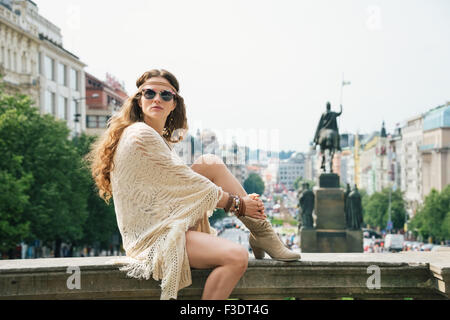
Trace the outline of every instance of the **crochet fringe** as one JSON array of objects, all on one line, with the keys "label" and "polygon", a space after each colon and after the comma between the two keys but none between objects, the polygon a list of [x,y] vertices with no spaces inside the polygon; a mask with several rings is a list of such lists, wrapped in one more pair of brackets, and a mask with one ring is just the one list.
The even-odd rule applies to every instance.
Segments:
[{"label": "crochet fringe", "polygon": [[[214,210],[207,209],[216,206],[216,200],[218,196],[214,194],[216,190],[211,191],[214,196],[208,195],[196,209],[190,218],[188,225],[183,221],[177,221],[164,238],[162,245],[157,249],[152,257],[149,248],[145,250],[149,251],[145,260],[135,260],[118,269],[125,272],[128,277],[133,278],[149,280],[151,276],[156,281],[162,280],[161,287],[162,290],[160,300],[177,299],[177,292],[170,292],[167,287],[169,280],[165,272],[170,264],[169,256],[162,253],[175,252],[181,247],[186,251],[185,240],[185,234],[189,229],[195,225],[195,222],[202,218],[204,212],[206,211],[208,219],[212,214]],[[192,284],[191,271],[189,267],[188,269],[179,273],[176,285],[178,291]],[[178,256],[187,257],[187,254],[185,252],[176,254]],[[187,261],[179,261],[178,269],[184,263],[190,263]],[[218,189],[219,194],[222,195],[222,190]],[[179,272],[180,270],[175,270]]]}]

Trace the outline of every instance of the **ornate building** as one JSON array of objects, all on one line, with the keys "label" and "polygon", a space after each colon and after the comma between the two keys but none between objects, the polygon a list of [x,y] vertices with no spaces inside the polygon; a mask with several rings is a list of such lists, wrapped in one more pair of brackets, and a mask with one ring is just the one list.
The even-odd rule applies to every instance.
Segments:
[{"label": "ornate building", "polygon": [[40,41],[37,26],[31,23],[22,16],[12,11],[12,1],[1,0],[0,5],[0,74],[3,76],[4,90],[8,93],[12,94],[21,92],[30,96],[38,106],[39,102],[40,89],[38,64],[39,58],[39,51]]},{"label": "ornate building", "polygon": [[41,114],[48,113],[66,121],[73,134],[85,131],[86,127],[84,72],[85,64],[76,56],[62,47],[62,37],[60,29],[38,13],[38,6],[31,0],[15,0],[11,1],[1,0],[0,11],[0,72],[4,75],[3,82],[5,83],[6,91],[10,93],[19,92],[30,95]]}]

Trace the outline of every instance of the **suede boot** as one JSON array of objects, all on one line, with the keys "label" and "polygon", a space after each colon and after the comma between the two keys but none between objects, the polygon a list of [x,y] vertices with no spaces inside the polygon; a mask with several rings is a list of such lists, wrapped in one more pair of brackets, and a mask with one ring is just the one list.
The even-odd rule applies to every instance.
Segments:
[{"label": "suede boot", "polygon": [[286,261],[295,261],[301,258],[300,254],[290,250],[284,245],[275,232],[268,220],[255,219],[250,217],[238,217],[250,231],[249,243],[256,259],[263,259],[266,252],[273,260]]}]

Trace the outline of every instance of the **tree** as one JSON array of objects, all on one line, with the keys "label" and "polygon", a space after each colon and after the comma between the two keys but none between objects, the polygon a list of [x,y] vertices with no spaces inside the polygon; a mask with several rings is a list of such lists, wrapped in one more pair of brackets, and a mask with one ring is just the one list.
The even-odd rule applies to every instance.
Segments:
[{"label": "tree", "polygon": [[[7,156],[0,157],[0,252],[9,252],[10,259],[13,258],[12,250],[25,238],[29,235],[30,226],[24,215],[27,206],[29,202],[29,198],[27,192],[32,181],[32,174],[24,172],[21,166],[22,158],[14,155],[11,159]],[[5,151],[1,146],[2,144],[0,139],[0,154],[5,155]],[[0,133],[2,131],[3,120],[0,115]]]},{"label": "tree", "polygon": [[[88,214],[87,218],[83,226],[84,233],[82,238],[78,243],[89,246],[97,244],[99,250],[105,249],[108,250],[112,243],[112,239],[115,235],[119,235],[113,200],[108,204],[102,199],[99,196],[93,179],[90,172],[87,162],[83,162],[83,169],[89,181],[88,191],[89,191],[87,208]],[[89,136],[83,133],[80,137],[75,137],[72,141],[79,155],[83,158],[89,153],[92,143],[96,140],[96,136]]]},{"label": "tree", "polygon": [[264,183],[262,179],[258,174],[254,173],[250,173],[249,177],[244,181],[244,185],[243,186],[247,194],[256,193],[260,195],[264,194],[265,187]]},{"label": "tree", "polygon": [[450,239],[450,185],[447,185],[440,194],[437,190],[433,189],[431,191],[425,199],[423,206],[419,209],[409,224],[409,229],[413,231],[416,236],[420,235],[424,238],[432,237],[434,241],[442,241]]},{"label": "tree", "polygon": [[209,221],[210,225],[214,225],[217,221],[219,221],[228,216],[228,214],[222,208],[218,208],[214,210],[213,214],[209,217]]},{"label": "tree", "polygon": [[[379,227],[382,229],[386,229],[389,216],[389,197],[390,189],[386,188],[380,192],[376,192],[369,197],[366,198],[361,195],[363,200],[363,209],[364,223],[374,227]],[[394,229],[401,229],[404,227],[406,211],[403,196],[400,190],[396,190],[395,192],[391,192],[391,221],[392,219]]]},{"label": "tree", "polygon": [[[29,232],[24,240],[28,242],[38,239],[43,241],[47,245],[55,243],[55,256],[59,256],[61,242],[71,242],[82,238],[82,226],[87,216],[88,179],[82,166],[81,158],[69,139],[69,129],[64,121],[57,120],[51,115],[41,116],[37,109],[33,107],[30,98],[24,95],[9,96],[1,94],[0,103],[0,115],[2,122],[0,134],[1,146],[6,159],[20,159],[20,167],[15,172],[22,171],[27,178],[29,185],[21,189],[28,198],[28,203],[23,202],[23,218],[29,223]],[[7,169],[10,176],[14,175],[14,171]]]}]

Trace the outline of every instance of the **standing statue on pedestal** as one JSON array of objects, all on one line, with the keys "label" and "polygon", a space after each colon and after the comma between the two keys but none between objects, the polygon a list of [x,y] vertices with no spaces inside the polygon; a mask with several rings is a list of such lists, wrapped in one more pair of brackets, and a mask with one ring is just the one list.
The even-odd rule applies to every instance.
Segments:
[{"label": "standing statue on pedestal", "polygon": [[350,193],[347,199],[346,211],[346,215],[348,218],[348,223],[347,228],[353,230],[357,230],[361,229],[363,221],[362,204],[361,197],[356,185],[355,185],[353,190]]},{"label": "standing statue on pedestal", "polygon": [[308,183],[304,183],[302,184],[303,188],[303,192],[300,195],[299,199],[299,203],[301,210],[302,228],[308,229],[312,229],[313,227],[313,219],[312,215],[314,208],[315,195],[314,195],[313,191],[309,189],[309,185]]},{"label": "standing statue on pedestal", "polygon": [[322,156],[322,161],[321,168],[324,172],[326,171],[325,164],[325,151],[329,149],[330,159],[330,171],[332,174],[332,163],[335,151],[341,151],[340,144],[340,139],[338,127],[336,119],[342,114],[342,104],[340,107],[340,112],[338,113],[331,111],[331,106],[328,101],[326,107],[326,112],[322,114],[318,125],[316,131],[314,139],[315,147],[320,144],[320,148]]},{"label": "standing statue on pedestal", "polygon": [[350,184],[348,183],[347,182],[346,192],[345,190],[344,197],[344,210],[345,214],[346,224],[348,227],[350,224],[350,218],[348,212],[349,214],[348,207],[348,199],[349,195],[351,192]]}]

